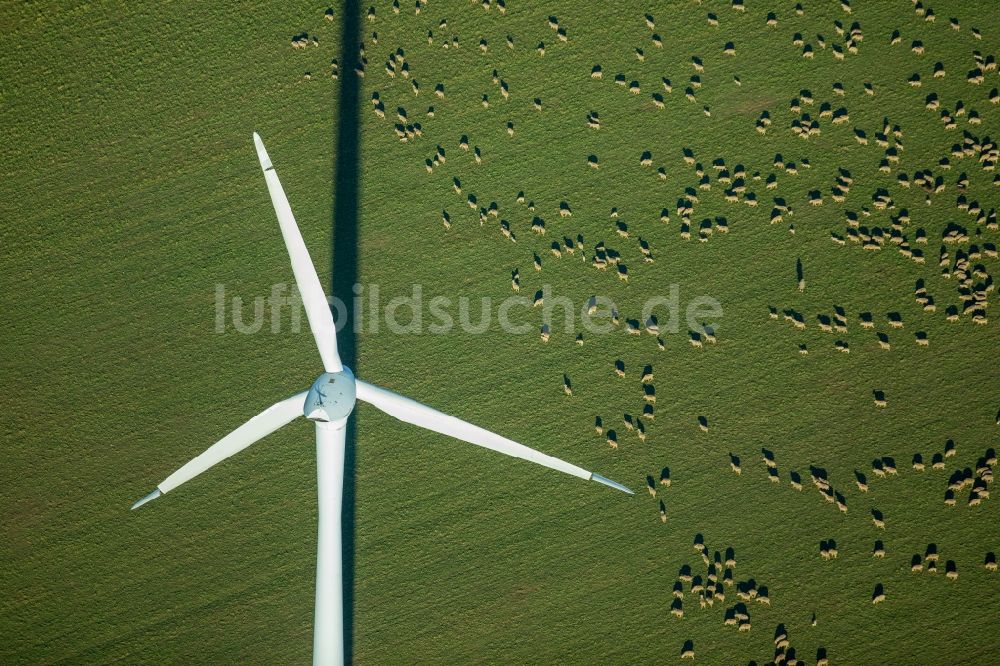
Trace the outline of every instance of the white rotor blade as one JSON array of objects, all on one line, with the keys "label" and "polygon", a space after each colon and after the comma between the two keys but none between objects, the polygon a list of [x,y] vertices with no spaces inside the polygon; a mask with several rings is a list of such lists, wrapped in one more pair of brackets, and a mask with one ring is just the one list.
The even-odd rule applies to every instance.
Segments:
[{"label": "white rotor blade", "polygon": [[160,483],[154,491],[134,504],[131,508],[135,509],[169,491],[200,474],[221,461],[235,454],[302,415],[307,392],[302,392],[273,405],[218,441],[201,454],[187,463]]},{"label": "white rotor blade", "polygon": [[291,262],[293,271],[311,329],[318,347],[326,372],[338,372],[342,370],[342,365],[337,349],[336,330],[328,301],[292,213],[289,203],[259,135],[254,133],[253,138],[269,192]]},{"label": "white rotor blade", "polygon": [[388,390],[357,379],[356,384],[357,398],[400,420],[470,443],[514,457],[521,458],[582,479],[596,481],[630,494],[631,490],[622,485],[559,459],[545,454],[417,402]]}]

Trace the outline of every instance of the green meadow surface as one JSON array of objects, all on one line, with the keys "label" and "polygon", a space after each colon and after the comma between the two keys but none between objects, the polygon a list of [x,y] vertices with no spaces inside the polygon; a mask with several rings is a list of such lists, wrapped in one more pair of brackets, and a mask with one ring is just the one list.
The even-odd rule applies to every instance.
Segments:
[{"label": "green meadow surface", "polygon": [[[651,335],[588,335],[582,347],[558,325],[547,345],[539,341],[540,310],[514,309],[532,331],[408,335],[366,330],[358,336],[356,374],[637,489],[631,497],[404,425],[362,403],[357,410],[354,659],[359,663],[673,663],[691,639],[700,663],[768,662],[775,625],[784,622],[799,658],[811,661],[822,645],[837,664],[987,664],[995,661],[1000,578],[982,568],[985,552],[1000,549],[997,499],[943,506],[947,477],[998,445],[998,324],[947,323],[944,312],[959,296],[936,264],[942,231],[950,221],[963,225],[980,247],[1000,238],[957,208],[955,182],[963,170],[984,211],[999,205],[993,177],[969,158],[936,165],[966,129],[978,138],[1000,134],[990,89],[1000,84],[996,69],[978,87],[965,82],[976,49],[986,56],[1000,49],[1000,26],[991,2],[935,0],[933,24],[915,15],[910,2],[859,2],[849,16],[834,2],[793,4],[747,0],[744,14],[721,2],[509,2],[506,15],[463,0],[430,3],[420,14],[377,0],[376,22],[361,25],[369,64],[361,85],[359,280],[379,287],[384,303],[422,284],[424,296],[506,299],[515,267],[528,297],[545,284],[580,307],[595,293],[614,299],[624,318],[638,318],[644,302],[678,285],[682,310],[700,295],[720,302],[716,344],[693,349],[683,320],[660,352]],[[308,330],[215,331],[215,285],[246,302],[293,278],[252,145],[251,131],[262,133],[323,283],[329,286],[338,93],[352,71],[330,78],[330,59],[341,59],[341,4],[332,23],[316,3],[90,3],[6,3],[0,9],[0,386],[5,416],[0,422],[0,663],[303,663],[311,654],[316,514],[313,427],[302,419],[135,514],[127,508],[169,473],[264,407],[310,385],[321,367]],[[721,623],[736,590],[704,610],[687,591],[683,620],[670,616],[671,589],[681,564],[704,571],[691,542],[701,532],[710,551],[736,549],[736,577],[769,587],[770,607],[751,602],[748,634]],[[926,264],[829,241],[881,186],[897,204],[861,222],[886,229],[902,207],[927,234]],[[698,180],[681,156],[687,146],[714,179],[695,206],[692,223],[724,215],[732,229],[703,243],[681,240],[677,199]],[[775,152],[800,165],[797,177],[779,171],[776,191],[748,179],[760,207],[725,202],[711,160],[770,175]],[[792,134],[789,99],[811,89],[815,119],[823,101],[848,108],[851,120],[804,141]],[[551,241],[583,234],[588,261],[598,240],[621,253],[631,278],[626,284],[573,256],[550,256]],[[649,362],[655,368],[656,415],[644,444],[621,426],[622,414],[641,411],[640,369]],[[905,149],[891,175],[877,172],[883,152],[872,140],[884,117],[903,128]],[[921,188],[899,189],[895,174],[925,169],[944,176],[947,189],[926,206]],[[931,91],[952,111],[959,99],[983,119],[948,131],[923,99]],[[512,244],[464,203],[471,191],[483,206],[494,200],[518,238]],[[843,515],[809,484],[809,465],[823,466],[850,509]],[[862,25],[859,53],[833,60],[837,21]],[[933,541],[942,553],[939,575],[910,573],[910,557]],[[910,469],[913,452],[928,460],[951,437],[958,450],[944,471]],[[422,92],[384,74],[384,60],[401,47]],[[848,334],[822,333],[815,320],[837,305],[849,315]],[[392,130],[400,105],[424,136],[402,144]],[[828,198],[839,167],[850,170],[854,183],[843,205]],[[683,99],[694,54],[705,62],[696,104]],[[768,305],[804,314],[806,331],[768,318]],[[869,310],[893,347],[883,352],[858,318]],[[667,464],[674,482],[651,499],[642,487]],[[620,433],[617,451],[592,432],[595,414]],[[873,479],[871,460],[894,456],[899,476]],[[519,189],[533,202],[549,233],[535,237]],[[767,224],[773,196],[795,209],[782,225]],[[912,296],[920,277],[939,307],[925,314]],[[782,483],[769,484],[760,448],[774,450]],[[294,51],[289,40],[303,31],[319,36],[319,46]],[[483,152],[481,166],[457,146],[463,133]],[[428,175],[423,165],[440,143],[448,160]],[[821,561],[817,543],[835,538],[841,556]],[[664,47],[654,47],[642,16],[652,12]],[[618,207],[632,237],[617,237],[610,208]],[[619,71],[642,86],[638,96],[612,82]],[[817,53],[806,61],[791,39],[798,31]],[[753,130],[763,109],[774,121],[765,136]],[[509,101],[490,80],[494,67],[510,87]],[[649,242],[656,263],[641,262],[639,237]],[[546,22],[551,14],[569,34],[563,44]],[[869,475],[870,492],[856,490],[854,469]],[[374,116],[369,99],[379,92],[387,118]],[[742,476],[729,471],[729,451],[743,458]],[[944,560],[957,562],[959,580],[945,580]],[[885,540],[885,560],[870,557],[875,538]],[[797,291],[795,260],[801,259],[807,288]],[[887,517],[884,532],[871,524],[873,506]],[[876,582],[887,590],[885,604],[870,603]],[[804,476],[801,494],[788,485],[790,470]],[[889,311],[902,314],[904,329],[888,329]],[[889,407],[875,410],[874,389],[885,391]],[[586,128],[588,111],[600,113],[601,130]],[[824,192],[824,206],[807,205],[812,189]],[[854,127],[867,131],[869,146],[854,142]],[[979,262],[993,275],[999,262],[985,255]],[[837,338],[850,342],[850,355],[834,351]],[[644,150],[652,151],[654,168],[638,164]],[[916,71],[925,82],[918,90],[905,82]],[[929,347],[915,345],[914,332],[927,332]],[[948,74],[931,78],[937,60]],[[460,49],[441,48],[455,34]]]}]

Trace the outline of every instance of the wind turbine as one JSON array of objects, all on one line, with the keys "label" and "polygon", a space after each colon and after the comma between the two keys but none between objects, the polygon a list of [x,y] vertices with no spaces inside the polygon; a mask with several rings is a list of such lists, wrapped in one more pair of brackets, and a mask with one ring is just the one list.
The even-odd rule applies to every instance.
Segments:
[{"label": "wind turbine", "polygon": [[325,369],[309,389],[274,404],[217,442],[169,476],[150,493],[132,505],[133,510],[175,488],[301,416],[315,422],[318,487],[318,541],[314,626],[313,663],[317,665],[342,664],[344,659],[342,588],[342,543],[341,512],[347,420],[359,399],[402,421],[517,458],[521,458],[586,480],[592,480],[632,495],[630,489],[616,482],[488,431],[383,388],[355,378],[350,368],[343,365],[337,351],[336,330],[330,308],[280,182],[259,136],[254,132],[253,139],[308,319]]}]

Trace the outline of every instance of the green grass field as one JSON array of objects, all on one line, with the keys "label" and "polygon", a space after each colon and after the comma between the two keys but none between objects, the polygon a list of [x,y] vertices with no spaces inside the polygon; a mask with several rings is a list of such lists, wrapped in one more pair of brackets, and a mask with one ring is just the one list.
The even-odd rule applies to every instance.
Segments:
[{"label": "green grass field", "polygon": [[[947,246],[949,257],[1000,242],[986,219],[1000,192],[977,157],[952,157],[952,144],[1000,135],[1000,116],[990,97],[1000,78],[986,60],[981,85],[967,83],[968,72],[1000,50],[1000,23],[989,1],[939,0],[929,23],[906,1],[802,4],[748,0],[742,14],[725,2],[509,2],[505,15],[474,2],[433,0],[419,13],[378,0],[375,21],[360,26],[369,63],[360,84],[359,281],[379,286],[383,303],[422,284],[424,297],[508,298],[515,268],[528,298],[545,283],[580,306],[594,293],[615,299],[623,318],[638,318],[643,302],[678,284],[682,308],[701,295],[720,302],[716,344],[693,349],[684,323],[658,347],[652,335],[588,335],[582,347],[558,327],[541,343],[539,310],[515,310],[532,332],[399,336],[384,327],[358,335],[356,374],[636,488],[633,498],[398,423],[365,404],[358,407],[353,650],[358,663],[676,663],[688,639],[702,664],[772,660],[774,628],[783,622],[799,658],[811,663],[821,645],[835,664],[993,664],[1000,611],[1000,575],[983,568],[985,553],[1000,549],[996,500],[944,506],[948,478],[1000,444],[997,322],[946,321],[947,307],[960,306],[958,277],[943,278],[937,260],[948,223],[964,226],[970,238]],[[264,137],[325,287],[330,279],[336,134],[340,89],[354,72],[330,76],[332,57],[341,61],[342,5],[328,23],[324,4],[225,3],[8,3],[0,8],[0,337],[0,387],[6,418],[0,421],[0,663],[303,663],[311,655],[316,515],[313,426],[301,420],[137,513],[127,508],[165,476],[264,407],[311,384],[321,368],[310,332],[215,333],[215,285],[248,302],[293,279],[250,137]],[[700,532],[710,552],[736,550],[735,577],[769,587],[770,606],[749,602],[750,632],[722,625],[736,589],[705,609],[685,584],[684,618],[670,616],[671,591],[681,565],[706,570],[691,543]],[[889,239],[878,253],[830,242],[866,206],[860,225],[886,231],[904,208],[912,219],[901,232],[927,263],[907,260]],[[656,415],[644,443],[622,427],[622,414],[642,411],[640,368],[655,367]],[[744,165],[759,207],[727,202],[712,161]],[[691,213],[692,239],[682,240],[678,199],[699,180],[682,149],[689,147],[711,180]],[[599,240],[620,253],[629,282],[589,265]],[[809,466],[823,467],[849,507],[844,515],[809,483]],[[883,117],[902,131],[900,161],[881,173]],[[938,575],[910,572],[910,558],[932,542],[942,552]],[[465,204],[470,192],[509,222],[516,244]],[[551,242],[582,234],[587,258],[550,255]],[[923,170],[944,178],[939,194],[897,184]],[[421,93],[383,63],[401,47]],[[403,144],[393,130],[399,106],[423,135]],[[846,311],[848,333],[822,333],[815,317]],[[724,215],[731,231],[697,242],[699,224]],[[705,63],[695,103],[685,100],[694,55]],[[803,314],[806,330],[769,318],[768,306]],[[620,434],[616,451],[592,430],[596,414]],[[673,482],[651,498],[642,486],[669,465]],[[854,178],[843,204],[830,199],[839,168]],[[789,127],[805,113],[822,131],[803,141]],[[899,475],[874,479],[872,459],[895,457]],[[949,438],[958,452],[940,472],[928,463]],[[769,483],[760,448],[774,451],[781,484]],[[780,225],[767,222],[776,196],[793,208]],[[920,278],[938,309],[926,313],[913,297]],[[842,125],[820,114],[823,102],[850,112]],[[835,538],[840,558],[821,560],[817,544]],[[956,207],[961,195],[984,210],[981,221]],[[482,151],[482,165],[458,147],[462,134]],[[441,145],[448,159],[428,174],[423,164]],[[855,55],[845,43],[856,20],[864,34]],[[798,176],[773,167],[775,152],[798,165]],[[877,188],[886,188],[896,208],[875,210]],[[305,31],[320,44],[293,50],[290,39]],[[804,89],[815,98],[796,115],[788,107]],[[978,285],[1000,265],[984,251]],[[617,236],[611,208],[618,207],[631,237]],[[642,87],[636,96],[613,82],[618,72]],[[494,68],[510,88],[506,101],[490,77]],[[761,135],[754,124],[765,109],[774,123]],[[866,473],[871,490],[859,493],[852,471]],[[648,242],[656,262],[643,263],[638,236]],[[546,236],[531,233],[533,215],[546,219]],[[728,452],[741,456],[743,475],[730,472]],[[874,313],[875,330],[860,328],[860,312]],[[551,14],[567,32],[566,43],[546,23]],[[385,119],[372,113],[372,92],[384,102]],[[872,525],[872,507],[886,515],[885,531]],[[888,312],[900,312],[905,328],[889,329]],[[886,602],[870,603],[876,583],[885,585]],[[959,579],[945,579],[945,560],[957,563]],[[872,390],[885,391],[887,408],[875,409]],[[885,559],[870,556],[876,538],[885,542]],[[910,468],[916,451],[928,464],[922,474]],[[788,484],[792,470],[803,476],[801,494]],[[801,259],[806,289],[797,290],[796,260]],[[892,351],[879,349],[876,332],[888,334]],[[585,126],[590,111],[600,114],[600,130]],[[816,51],[805,60],[795,32]],[[823,206],[808,205],[811,190],[823,192]],[[924,109],[932,92],[942,108]]]}]

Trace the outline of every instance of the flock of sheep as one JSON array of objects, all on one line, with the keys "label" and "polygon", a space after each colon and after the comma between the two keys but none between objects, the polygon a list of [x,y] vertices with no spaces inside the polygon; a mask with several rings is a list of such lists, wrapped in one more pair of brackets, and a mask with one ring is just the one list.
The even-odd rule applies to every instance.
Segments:
[{"label": "flock of sheep", "polygon": [[[750,631],[752,626],[748,606],[751,601],[770,606],[771,600],[768,587],[759,584],[752,578],[737,581],[734,573],[736,566],[735,550],[731,547],[726,548],[724,556],[717,550],[710,556],[702,535],[698,533],[694,539],[694,550],[699,554],[706,569],[705,575],[694,574],[690,564],[686,563],[681,566],[674,584],[670,604],[671,615],[676,618],[684,618],[686,593],[696,596],[700,610],[713,606],[715,602],[725,603],[727,589],[734,589],[739,601],[724,609],[723,626],[735,626],[740,631]],[[992,469],[996,464],[996,453],[992,447],[976,460],[975,468],[967,467],[953,471],[948,478],[945,503],[954,507],[956,493],[971,485],[966,505],[975,506],[989,497],[989,486],[993,478]],[[846,494],[833,488],[826,470],[811,465],[809,471],[812,483],[826,502],[836,505],[840,512],[848,513]],[[910,572],[937,574],[940,555],[937,543],[929,543],[923,553],[915,553],[909,558]],[[770,664],[798,663],[794,648],[790,647],[785,626],[779,624],[775,631],[775,654]],[[761,460],[771,483],[780,484],[782,479],[773,450],[761,448]],[[873,460],[871,473],[878,478],[898,475],[895,459],[887,456]],[[949,439],[940,451],[931,455],[932,470],[945,471],[945,459],[956,456],[956,444]],[[819,556],[826,561],[838,559],[839,551],[836,539],[830,538],[819,541]],[[886,516],[877,508],[871,508],[870,513],[873,528],[888,533]],[[870,603],[877,605],[887,601],[886,588],[882,582],[875,582]],[[943,566],[945,578],[951,581],[959,579],[958,565],[955,560],[946,559]],[[876,559],[885,559],[887,551],[885,537],[875,538],[871,556]],[[988,550],[981,563],[987,572],[994,572],[998,569],[996,554]],[[866,473],[854,470],[855,482],[859,492],[869,493],[869,485]],[[789,486],[798,493],[803,491],[801,475],[795,471],[788,471],[787,476]],[[729,452],[730,467],[737,476],[742,476],[742,461],[738,455]],[[925,469],[923,454],[918,452],[913,455],[912,469],[921,474]],[[681,651],[681,658],[694,658],[694,641],[686,640]],[[817,650],[816,663],[827,663],[827,650],[821,646]],[[671,484],[669,468],[664,468],[659,483],[667,487]],[[650,494],[656,497],[656,486],[651,476],[646,479]],[[664,502],[659,500],[660,520],[667,522]],[[815,626],[818,621],[814,612],[810,623]]]},{"label": "flock of sheep", "polygon": [[[940,109],[945,129],[956,129],[960,120],[966,121],[960,142],[934,166],[908,173],[899,168],[904,148],[902,127],[886,117],[875,132],[855,126],[852,132],[857,143],[868,147],[870,139],[880,151],[878,171],[893,174],[900,189],[924,189],[928,206],[954,188],[956,208],[975,222],[974,233],[955,221],[942,231],[939,261],[942,276],[956,284],[959,304],[945,307],[945,320],[955,323],[964,317],[978,325],[988,324],[987,309],[995,284],[983,260],[998,257],[997,244],[978,237],[998,228],[996,211],[968,198],[969,177],[964,170],[950,183],[946,176],[954,161],[966,161],[970,167],[992,172],[1000,155],[1000,147],[987,136],[979,136],[971,130],[982,121],[980,113],[956,99],[952,110]],[[730,165],[722,156],[700,161],[691,149],[683,147],[681,158],[693,171],[692,182],[678,199],[675,209],[680,238],[708,242],[715,233],[726,234],[731,228],[725,215],[694,219],[700,192],[719,187],[728,203],[759,207],[764,191],[777,190],[781,176],[793,177],[812,166],[806,157],[793,162],[776,153],[771,169],[750,170],[740,163]],[[926,263],[925,247],[931,242],[926,228],[911,226],[911,213],[905,208],[898,208],[886,187],[873,190],[870,205],[844,210],[844,233],[831,232],[831,239],[840,246],[854,244],[871,253],[894,246],[900,256],[922,265]],[[820,133],[824,119],[834,126],[851,122],[848,108],[820,100],[815,118],[806,110],[818,105],[813,92],[804,88],[790,101],[791,131],[805,140]],[[516,244],[519,236],[495,199],[485,206],[473,192],[465,192],[457,175],[452,180],[452,190],[463,198],[483,227],[492,219],[503,237]],[[834,30],[844,42],[843,47],[817,36],[817,46],[835,54],[856,54],[865,36],[858,20],[847,26],[835,20]],[[610,268],[625,283],[631,275],[621,252],[600,241],[591,252],[589,264],[602,272]],[[841,167],[827,195],[819,188],[809,191],[807,203],[821,207],[826,199],[843,204],[854,182],[851,172]],[[549,242],[547,250],[555,259],[577,254],[587,262],[587,250],[582,233]],[[391,79],[398,74],[409,81],[414,95],[419,98],[420,86],[411,73],[402,47],[391,51],[384,70]],[[398,106],[393,130],[401,142],[412,142],[423,135],[421,122],[412,120],[406,107]],[[787,223],[789,233],[795,234],[794,207],[782,196],[771,196],[769,223]],[[968,81],[977,87],[997,66],[996,58],[976,52]],[[696,102],[706,65],[697,54],[689,59],[693,72],[684,88],[687,99]],[[526,205],[531,220],[528,229],[539,236],[546,235],[546,220],[530,200]],[[439,142],[431,156],[422,160],[428,174],[447,162],[447,148]],[[654,108],[665,108],[664,96],[674,92],[670,78],[661,77],[662,90],[650,93]],[[936,305],[920,279],[914,293],[925,312],[936,312]],[[490,81],[505,102],[511,99],[510,84],[494,68]],[[618,237],[632,239],[630,228],[614,207],[610,217]],[[618,72],[612,80],[635,95],[643,92],[639,81]],[[474,164],[482,164],[482,151],[463,134],[456,145],[464,152],[472,152]],[[655,261],[648,239],[637,236],[638,255],[643,263]],[[757,132],[765,135],[772,126],[772,112],[764,109],[754,124]],[[644,16],[654,47],[663,46],[653,16]],[[567,31],[552,15],[546,21],[560,41],[568,41]],[[386,109],[378,90],[370,98],[377,117],[386,118]],[[586,127],[596,130],[603,128],[598,110],[587,111]],[[640,166],[654,168],[654,154],[647,149],[639,155]],[[792,41],[808,55],[815,51],[797,32]],[[880,349],[891,350],[887,333],[879,332],[874,339]],[[938,111],[942,103],[933,92],[927,98],[926,109]],[[599,63],[591,67],[590,78],[602,81],[605,72]],[[451,229],[453,215],[445,206],[441,218],[444,228]],[[568,202],[562,201],[556,211],[562,218],[572,216]],[[923,330],[913,336],[917,345],[929,346],[929,338]],[[659,216],[660,223],[672,226],[670,210],[664,207]],[[536,271],[542,271],[543,258],[533,250],[531,260]],[[833,346],[839,352],[850,353],[850,343],[838,339]],[[797,289],[806,289],[801,262],[797,267]],[[843,83],[832,82],[833,97],[846,95]],[[434,96],[445,99],[445,83],[434,84]],[[1000,104],[1000,94],[994,88],[986,97],[991,104]],[[586,156],[589,167],[601,168],[598,155]],[[309,35],[295,36],[293,46],[309,44]],[[698,348],[703,331],[692,331],[691,344]],[[933,65],[933,77],[945,76],[943,63]],[[362,43],[359,74],[363,75],[367,57]],[[666,178],[665,162],[655,167],[658,178]],[[872,315],[861,314],[861,327],[870,327]],[[501,121],[510,137],[514,135],[513,121]],[[733,42],[726,42],[723,50],[726,55],[735,55]],[[639,62],[646,61],[643,47],[633,49]],[[457,48],[458,36],[446,40],[445,47]],[[777,27],[777,17],[770,12],[766,25]],[[534,97],[531,108],[542,111],[542,100]],[[874,85],[865,83],[864,93],[875,96]],[[482,94],[481,105],[489,107],[490,92]],[[708,13],[709,25],[718,25],[718,16]],[[920,84],[919,72],[908,81],[911,86]],[[433,104],[426,109],[428,119],[436,115]],[[516,202],[525,205],[525,194],[518,192]],[[805,319],[795,318],[796,328],[804,328]],[[372,7],[367,16],[373,22],[377,14]],[[447,29],[447,20],[441,19],[438,29]],[[895,33],[890,40],[897,44],[902,39]],[[481,39],[480,47],[485,53],[489,46]],[[809,353],[804,344],[799,344],[800,353]],[[414,7],[417,12],[426,4],[421,1]],[[508,35],[507,46],[513,48],[513,38]],[[484,6],[488,11],[495,5],[487,1]],[[333,76],[340,72],[334,60]],[[377,32],[370,41],[377,46]],[[923,54],[918,44],[913,53]],[[956,18],[950,27],[961,26]]]},{"label": "flock of sheep", "polygon": [[[672,155],[636,150],[637,167],[659,181],[682,172],[687,182],[676,195],[676,205],[661,208],[658,218],[626,221],[617,207],[610,208],[605,226],[619,247],[572,230],[574,209],[569,200],[536,203],[523,191],[489,200],[468,189],[456,173],[483,165],[485,157],[473,137],[501,130],[513,138],[516,128],[503,109],[520,103],[541,114],[545,106],[542,98],[523,99],[507,75],[494,67],[473,102],[488,110],[497,126],[477,126],[458,136],[439,136],[422,127],[419,115],[429,124],[453,105],[444,81],[434,82],[424,91],[403,47],[390,47],[381,74],[406,81],[405,94],[394,86],[394,118],[378,89],[371,93],[372,112],[389,125],[401,143],[419,146],[426,131],[435,146],[417,149],[421,169],[432,175],[454,159],[440,219],[446,233],[469,220],[515,244],[526,239],[534,272],[542,272],[545,262],[575,259],[583,266],[614,274],[623,284],[635,279],[624,259],[653,264],[654,252],[642,230],[659,224],[675,231],[681,240],[707,243],[730,232],[728,215],[705,211],[702,199],[713,189],[732,207],[746,206],[765,225],[782,225],[794,235],[797,203],[816,207],[852,203],[829,215],[839,226],[829,234],[835,246],[877,253],[895,248],[899,258],[927,267],[931,244],[938,245],[939,282],[929,277],[916,280],[912,296],[926,319],[905,322],[899,311],[848,313],[841,305],[807,315],[790,307],[769,306],[769,319],[789,322],[793,336],[812,326],[829,336],[831,350],[848,355],[852,349],[890,352],[896,343],[930,347],[926,326],[931,317],[985,326],[995,285],[988,264],[998,258],[996,210],[973,196],[970,174],[980,171],[1000,187],[1000,175],[992,176],[1000,156],[1000,144],[979,130],[987,108],[1000,104],[1000,91],[980,88],[988,77],[996,80],[997,58],[973,49],[965,75],[970,99],[942,99],[933,91],[924,96],[922,112],[940,119],[940,130],[954,139],[951,150],[933,163],[903,169],[907,135],[901,122],[886,115],[875,127],[853,124],[846,100],[849,92],[875,98],[887,92],[866,81],[856,92],[834,79],[825,91],[800,88],[784,109],[762,109],[746,127],[750,136],[789,131],[807,146],[824,132],[838,132],[864,152],[872,170],[891,183],[858,196],[854,173],[841,165],[831,180],[811,187],[803,200],[791,201],[780,193],[782,183],[806,176],[812,167],[809,158],[775,155],[771,163],[752,166],[680,145]],[[702,565],[682,564],[668,603],[671,616],[684,618],[686,600],[703,609],[723,605],[723,626],[751,631],[750,606],[771,604],[770,590],[750,577],[737,580],[734,548],[710,551],[699,533],[693,543]],[[617,86],[657,112],[666,110],[674,89],[709,118],[713,110],[699,98],[705,84],[706,62],[696,53],[677,67],[687,72],[675,81],[666,76],[611,73],[598,62],[579,71],[576,85]],[[858,55],[865,40],[884,39],[894,48],[906,49],[899,29],[888,35],[867,35],[848,0],[841,1],[844,20],[833,20],[829,37],[794,33],[790,46],[807,61],[823,56],[842,61]],[[632,388],[639,409],[608,420],[596,415],[593,430],[612,449],[619,449],[621,432],[645,442],[655,417],[656,392],[652,365],[646,364]],[[997,454],[989,447],[972,465],[955,467],[942,484],[944,504],[954,507],[967,488],[964,503],[971,508],[988,499]],[[810,465],[809,478],[822,500],[848,515],[848,493],[869,493],[869,476],[879,479],[900,475],[894,458],[886,456],[873,460],[870,472],[854,470],[854,491],[833,483],[825,469]],[[926,206],[953,206],[952,220],[938,234],[896,201],[904,190],[918,190]],[[915,72],[898,85],[917,89],[950,75],[943,62],[926,63],[924,41],[914,38],[908,44]],[[655,317],[631,318],[613,310],[609,319],[618,329],[632,335],[650,334],[660,351],[668,348]],[[646,30],[643,44],[628,47],[642,73],[650,51],[662,48],[665,41],[652,14],[635,17]],[[913,473],[945,473],[957,446],[949,439],[940,451],[912,455]],[[669,466],[645,478],[661,524],[669,522],[665,497],[673,483]],[[774,451],[761,449],[762,463],[769,482],[805,492],[801,473],[779,471]],[[554,40],[532,46],[539,56],[571,40],[571,30],[555,16],[542,17]],[[782,623],[775,628],[773,664],[801,663]],[[909,559],[911,572],[936,573],[939,547],[931,542],[923,553],[890,555]],[[888,518],[876,507],[869,511],[875,535],[872,558],[887,557]],[[441,18],[426,32],[427,43],[450,51],[463,44]],[[360,46],[357,76],[381,73],[369,67],[367,50],[379,48],[377,31]],[[717,342],[716,331],[708,325],[686,332],[692,349]],[[599,109],[587,109],[578,119],[592,133],[607,129]],[[819,556],[826,562],[839,558],[837,539],[827,537],[819,542]],[[472,0],[488,12],[507,13],[505,0]],[[808,288],[802,258],[796,262],[794,285],[800,293]],[[936,21],[933,9],[913,0],[913,10],[926,24]],[[320,45],[317,37],[302,33],[292,39],[293,49]],[[875,409],[886,409],[890,401],[883,388],[871,390]],[[722,56],[735,58],[740,48],[739,40],[721,42]],[[775,11],[760,17],[768,29],[776,31],[782,19]],[[874,581],[871,603],[887,601],[885,585]],[[622,380],[632,375],[620,358],[612,364],[613,375]],[[942,566],[947,579],[958,578],[958,563],[948,558]],[[957,292],[957,304],[938,305],[948,284]],[[737,454],[728,453],[731,472],[741,477],[744,465]],[[604,167],[598,154],[580,155],[593,171]],[[518,293],[523,286],[520,268],[511,270],[511,289]],[[477,47],[488,63],[494,45],[480,37]],[[996,555],[990,550],[981,562],[987,571],[997,571]],[[680,657],[695,659],[694,642],[688,639],[682,646]],[[557,334],[545,323],[539,329],[542,344]],[[372,6],[365,17],[376,27],[383,15]],[[563,393],[574,396],[571,378],[563,373]],[[733,12],[747,12],[744,0],[730,0]],[[707,10],[708,26],[718,28],[720,16]],[[817,649],[816,664],[827,664],[826,648]],[[507,34],[501,48],[515,49],[515,36]],[[962,22],[952,17],[946,27],[961,33]],[[978,28],[965,30],[973,42],[983,39]],[[697,427],[708,434],[708,418],[700,415]],[[415,0],[416,15],[427,8],[427,0]],[[332,60],[330,75],[340,77],[339,62]],[[807,355],[810,349],[796,339],[797,353]],[[545,296],[539,289],[532,303],[541,307]],[[806,10],[798,3],[791,11],[801,17]],[[398,0],[393,0],[391,12],[402,12]],[[597,301],[592,296],[587,309],[593,314]],[[743,80],[734,75],[732,84],[742,88]],[[788,44],[775,37],[776,49]]]}]

